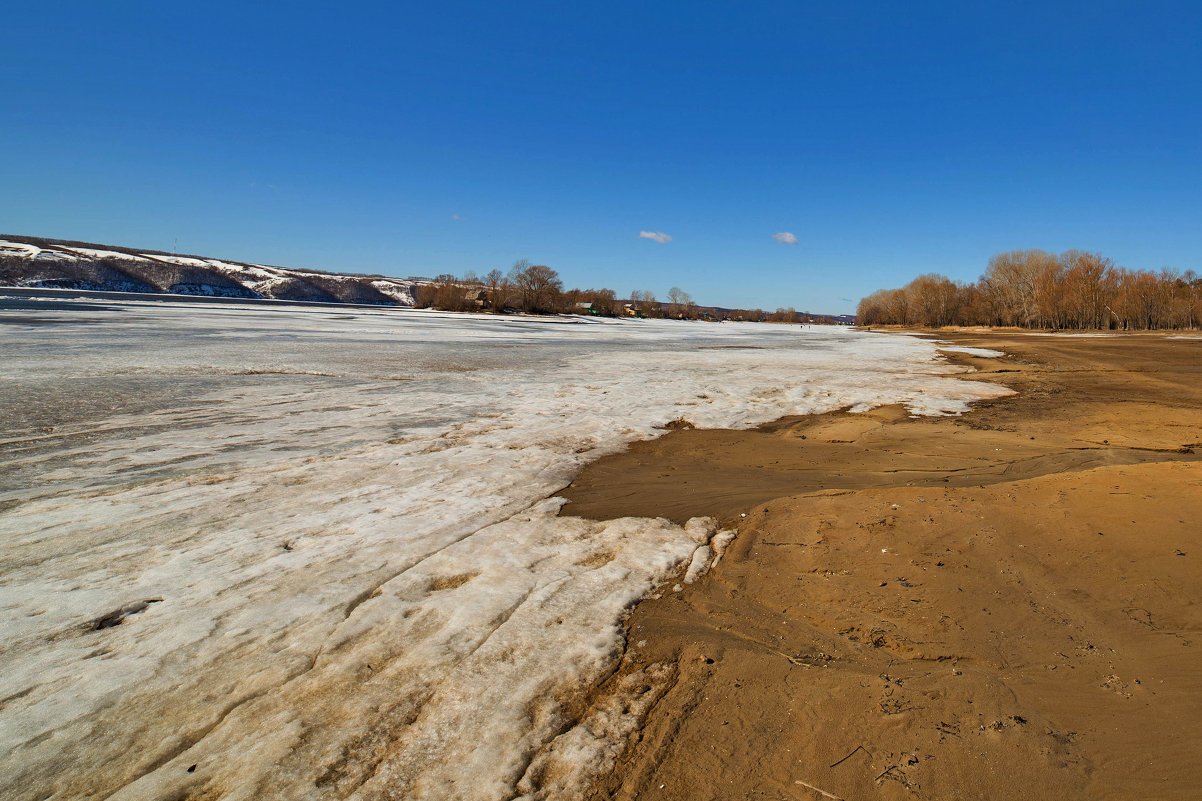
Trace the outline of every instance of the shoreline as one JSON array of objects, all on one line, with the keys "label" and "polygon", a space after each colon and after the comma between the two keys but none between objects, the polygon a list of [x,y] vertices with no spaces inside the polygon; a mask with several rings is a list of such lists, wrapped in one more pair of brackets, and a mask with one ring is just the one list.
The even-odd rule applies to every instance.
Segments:
[{"label": "shoreline", "polygon": [[[632,676],[656,668],[667,677],[646,689],[646,707],[615,768],[588,788],[589,798],[828,797],[999,797],[1021,778],[1030,797],[1190,797],[1186,752],[1202,744],[1194,699],[1202,688],[1202,671],[1190,671],[1202,584],[1187,571],[1201,540],[1188,524],[1202,513],[1202,422],[1202,356],[1193,343],[1161,336],[1049,338],[1009,332],[916,332],[961,346],[1003,350],[1003,359],[943,351],[949,362],[975,368],[963,378],[1011,386],[1019,394],[978,403],[958,418],[912,418],[898,408],[787,418],[745,431],[691,429],[670,432],[588,465],[561,494],[570,501],[560,513],[598,519],[626,516],[711,517],[739,532],[721,563],[695,583],[642,600],[630,613],[620,668],[583,705],[596,709]],[[1105,550],[1078,529],[1110,528]],[[1086,574],[1074,568],[1092,560],[1099,569]],[[1167,690],[1138,674],[1171,681]]]}]

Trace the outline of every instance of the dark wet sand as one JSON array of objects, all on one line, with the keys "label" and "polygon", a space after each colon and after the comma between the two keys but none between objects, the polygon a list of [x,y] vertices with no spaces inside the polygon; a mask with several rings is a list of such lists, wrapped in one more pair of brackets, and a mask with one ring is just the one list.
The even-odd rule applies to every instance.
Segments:
[{"label": "dark wet sand", "polygon": [[615,769],[591,790],[594,798],[711,799],[1202,798],[1194,763],[1202,752],[1202,419],[1202,341],[1161,337],[1075,338],[974,333],[940,334],[944,340],[1007,351],[1006,359],[950,358],[978,369],[970,378],[1001,382],[1020,394],[982,404],[961,418],[911,419],[899,409],[783,420],[750,432],[681,430],[596,462],[563,493],[571,502],[563,512],[604,519],[628,515],[715,516],[740,532],[721,563],[700,582],[637,605],[628,622],[628,648],[618,673],[594,695],[599,703],[623,677],[653,662],[673,666],[668,683],[647,689],[658,697]]}]

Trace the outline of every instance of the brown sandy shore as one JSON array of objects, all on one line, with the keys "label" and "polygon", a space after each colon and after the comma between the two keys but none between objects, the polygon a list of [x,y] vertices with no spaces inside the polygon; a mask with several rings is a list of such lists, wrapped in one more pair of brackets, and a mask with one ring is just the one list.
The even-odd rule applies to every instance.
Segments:
[{"label": "brown sandy shore", "polygon": [[628,622],[628,646],[620,668],[590,699],[599,704],[629,675],[653,662],[673,666],[667,686],[647,689],[655,702],[613,771],[590,790],[592,798],[703,799],[1198,799],[1202,790],[1202,426],[1202,341],[1151,336],[1072,338],[996,333],[939,333],[943,340],[1006,351],[1006,359],[949,358],[977,369],[971,379],[1001,382],[1019,394],[980,405],[960,418],[911,419],[900,409],[788,419],[751,431],[681,430],[593,464],[563,494],[572,501],[563,512],[601,519],[630,515],[715,516],[739,532],[722,561],[699,582],[637,605]]}]

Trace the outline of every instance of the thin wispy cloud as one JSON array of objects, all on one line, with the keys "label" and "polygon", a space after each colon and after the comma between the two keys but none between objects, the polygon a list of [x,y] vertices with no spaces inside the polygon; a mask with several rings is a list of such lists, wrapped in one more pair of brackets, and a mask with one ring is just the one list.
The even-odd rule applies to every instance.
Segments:
[{"label": "thin wispy cloud", "polygon": [[668,233],[642,230],[638,233],[639,238],[651,240],[659,244],[666,244],[672,241],[672,237]]},{"label": "thin wispy cloud", "polygon": [[459,221],[462,219],[461,215],[457,213],[453,213],[450,218],[454,221]]},{"label": "thin wispy cloud", "polygon": [[790,232],[779,232],[772,235],[772,238],[778,243],[784,245],[796,245],[800,243],[796,235]]}]

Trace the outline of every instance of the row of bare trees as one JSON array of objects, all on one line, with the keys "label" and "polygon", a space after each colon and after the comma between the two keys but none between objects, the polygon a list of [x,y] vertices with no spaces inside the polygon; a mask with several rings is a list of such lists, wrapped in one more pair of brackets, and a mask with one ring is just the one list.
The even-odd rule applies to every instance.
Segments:
[{"label": "row of bare trees", "polygon": [[417,285],[414,298],[418,307],[455,311],[487,310],[496,312],[583,313],[611,317],[629,316],[694,320],[800,323],[807,322],[834,323],[833,318],[782,307],[771,313],[758,309],[726,309],[698,306],[689,293],[678,287],[669,289],[666,302],[660,301],[652,290],[634,290],[627,300],[620,299],[613,289],[564,289],[556,270],[521,259],[506,274],[495,268],[481,278],[471,271],[461,277],[448,274],[440,275],[430,283]]},{"label": "row of bare trees", "polygon": [[628,301],[620,301],[613,289],[565,289],[556,270],[544,265],[532,265],[528,260],[518,260],[506,274],[495,268],[482,277],[470,272],[461,277],[448,274],[439,275],[431,283],[419,285],[414,292],[417,307],[456,311],[486,309],[496,311],[517,311],[533,313],[556,313],[586,310],[598,316],[620,316],[628,314],[651,318],[668,317],[683,319],[693,319],[700,315],[689,293],[675,286],[668,292],[668,304],[661,303],[651,290],[635,290]]},{"label": "row of bare trees", "polygon": [[450,274],[439,275],[429,284],[422,284],[415,288],[415,302],[418,307],[455,311],[477,310],[483,308],[501,311],[520,311],[532,313],[556,313],[564,310],[566,301],[562,281],[555,270],[545,265],[532,265],[526,260],[519,260],[506,274],[495,268],[481,278],[472,271],[460,278]]},{"label": "row of bare trees", "polygon": [[1194,272],[1132,270],[1115,266],[1109,259],[1097,254],[1073,250],[1057,255],[1039,250],[1019,250],[994,255],[981,279],[971,284],[958,284],[936,273],[919,276],[903,288],[877,291],[861,300],[856,315],[860,325],[885,324],[918,325],[933,327],[961,324],[1053,329],[1110,329],[1133,330],[1198,328],[1202,321],[1202,279]]}]

